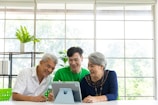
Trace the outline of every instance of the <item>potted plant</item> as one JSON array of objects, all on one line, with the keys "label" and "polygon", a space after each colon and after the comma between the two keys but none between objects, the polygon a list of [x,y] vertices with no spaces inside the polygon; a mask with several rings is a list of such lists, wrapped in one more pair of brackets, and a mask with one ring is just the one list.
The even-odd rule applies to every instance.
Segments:
[{"label": "potted plant", "polygon": [[67,52],[66,50],[62,50],[64,51],[59,51],[60,57],[61,62],[62,60],[62,64],[60,64],[61,67],[65,67],[66,66],[68,61]]},{"label": "potted plant", "polygon": [[20,42],[20,51],[23,52],[24,52],[24,44],[32,41],[32,42],[36,43],[34,42],[40,42],[40,39],[37,39],[34,35],[30,35],[30,34],[25,26],[20,26],[19,30],[18,28],[16,32],[16,37]]}]

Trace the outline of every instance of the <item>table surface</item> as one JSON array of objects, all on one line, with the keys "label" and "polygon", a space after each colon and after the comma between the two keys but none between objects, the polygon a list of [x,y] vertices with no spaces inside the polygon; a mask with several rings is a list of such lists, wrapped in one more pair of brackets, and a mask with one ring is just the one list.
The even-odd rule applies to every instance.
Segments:
[{"label": "table surface", "polygon": [[115,101],[102,102],[92,103],[82,103],[68,104],[53,104],[53,102],[35,102],[21,101],[0,101],[0,105],[76,105],[74,104],[81,105],[158,105],[158,100],[119,100]]}]

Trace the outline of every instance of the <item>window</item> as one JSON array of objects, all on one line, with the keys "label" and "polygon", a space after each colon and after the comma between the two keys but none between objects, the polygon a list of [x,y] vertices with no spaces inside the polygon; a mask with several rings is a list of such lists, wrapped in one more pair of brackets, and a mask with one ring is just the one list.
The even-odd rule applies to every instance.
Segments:
[{"label": "window", "polygon": [[[25,46],[26,51],[36,51],[51,52],[57,55],[59,51],[66,49],[72,46],[79,46],[83,48],[84,52],[84,60],[83,65],[87,68],[87,57],[91,52],[98,51],[103,53],[107,58],[108,62],[107,69],[115,70],[117,72],[119,85],[119,95],[120,99],[124,99],[128,100],[135,99],[156,99],[156,94],[155,84],[156,78],[154,74],[156,73],[155,66],[156,62],[155,61],[156,58],[154,53],[156,45],[154,43],[155,39],[154,30],[155,29],[154,24],[154,7],[155,5],[153,0],[143,0],[142,2],[129,0],[125,4],[121,2],[116,2],[116,0],[112,0],[108,2],[108,0],[86,0],[64,1],[66,2],[52,0],[48,0],[44,1],[38,0],[34,4],[33,0],[29,0],[26,2],[25,0],[20,2],[16,2],[16,5],[11,5],[15,3],[6,2],[2,2],[0,6],[0,52],[15,52],[20,51],[20,45],[18,41],[15,37],[16,28],[20,27],[20,25],[24,25],[28,27],[29,31],[37,37],[41,39],[41,42],[33,45],[33,43],[29,43]],[[14,56],[13,73],[18,74],[19,70],[30,65],[30,60],[29,56]],[[0,77],[4,79],[4,81],[0,81],[0,87],[7,87],[7,79],[4,77]],[[6,58],[9,56],[0,55],[1,59]],[[36,61],[38,63],[40,55],[38,55]],[[24,63],[19,63],[23,61]]]}]

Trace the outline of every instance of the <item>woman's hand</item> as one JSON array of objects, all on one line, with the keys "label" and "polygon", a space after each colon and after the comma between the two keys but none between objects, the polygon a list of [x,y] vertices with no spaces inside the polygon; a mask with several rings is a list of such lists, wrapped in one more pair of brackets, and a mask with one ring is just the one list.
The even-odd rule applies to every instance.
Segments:
[{"label": "woman's hand", "polygon": [[98,102],[107,101],[107,97],[105,95],[97,96],[90,96],[90,95],[86,97],[83,99],[84,104],[85,103],[91,103]]},{"label": "woman's hand", "polygon": [[89,96],[91,95],[88,96],[83,99],[84,104],[85,103],[91,103],[96,102],[96,100],[94,96]]}]

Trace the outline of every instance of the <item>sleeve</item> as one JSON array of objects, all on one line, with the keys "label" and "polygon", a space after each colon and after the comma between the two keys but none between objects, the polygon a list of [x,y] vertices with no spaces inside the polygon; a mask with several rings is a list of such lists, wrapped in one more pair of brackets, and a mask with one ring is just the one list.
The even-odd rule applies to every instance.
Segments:
[{"label": "sleeve", "polygon": [[16,81],[13,88],[13,92],[14,92],[18,93],[23,94],[24,91],[26,87],[27,76],[25,75],[28,73],[25,73],[25,69],[24,71],[21,71],[18,76],[17,75]]},{"label": "sleeve", "polygon": [[82,98],[83,100],[86,96],[85,83],[86,79],[85,81],[85,78],[83,78],[80,83],[81,92],[82,96]]},{"label": "sleeve", "polygon": [[108,101],[112,100],[116,100],[118,96],[118,85],[117,76],[115,71],[110,71],[108,77],[108,79],[107,77],[109,84],[108,82],[109,86],[109,94],[106,94]]}]

